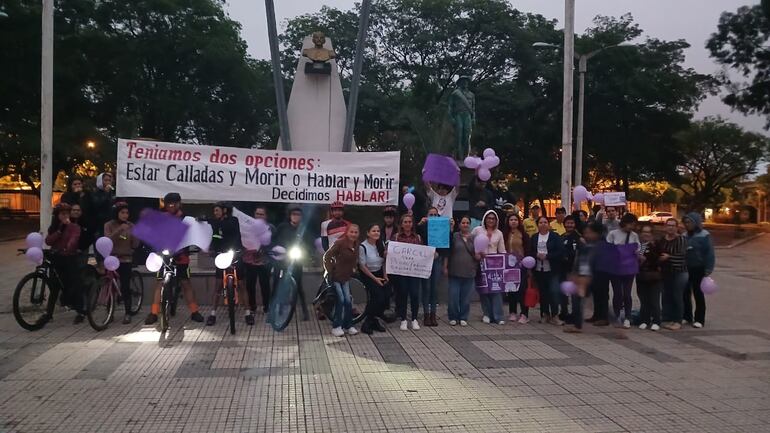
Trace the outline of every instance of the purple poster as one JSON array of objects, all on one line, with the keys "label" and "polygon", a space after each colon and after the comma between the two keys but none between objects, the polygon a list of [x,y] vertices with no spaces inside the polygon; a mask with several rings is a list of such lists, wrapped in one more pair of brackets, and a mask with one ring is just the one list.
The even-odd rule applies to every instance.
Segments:
[{"label": "purple poster", "polygon": [[511,254],[488,254],[481,263],[479,272],[476,279],[476,285],[477,291],[481,294],[499,293],[508,292],[515,292],[519,290],[521,279],[520,263],[516,256]]}]

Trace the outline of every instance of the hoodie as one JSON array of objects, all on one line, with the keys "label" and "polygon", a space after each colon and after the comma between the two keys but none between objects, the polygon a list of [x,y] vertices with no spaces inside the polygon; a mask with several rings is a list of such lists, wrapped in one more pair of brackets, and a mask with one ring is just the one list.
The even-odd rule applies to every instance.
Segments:
[{"label": "hoodie", "polygon": [[103,235],[104,225],[112,219],[112,206],[115,195],[113,189],[108,191],[104,189],[103,180],[104,173],[100,173],[96,179],[96,184],[97,188],[91,195],[91,204],[89,210],[90,215],[86,215],[91,223],[92,231],[97,238]]},{"label": "hoodie", "polygon": [[495,227],[499,226],[497,213],[493,210],[489,210],[484,213],[481,226],[475,227],[471,233],[474,237],[482,235],[488,236],[489,240],[489,245],[487,248],[486,254],[506,253],[505,243],[503,233],[497,227],[490,236],[484,226],[484,222],[489,214],[495,218]]},{"label": "hoodie", "polygon": [[695,228],[692,232],[688,232],[686,236],[687,241],[686,262],[688,269],[699,268],[703,268],[707,275],[713,272],[715,265],[715,254],[712,239],[709,232],[703,228],[703,222],[699,213],[694,212],[686,214],[685,219],[689,219],[694,222]]}]

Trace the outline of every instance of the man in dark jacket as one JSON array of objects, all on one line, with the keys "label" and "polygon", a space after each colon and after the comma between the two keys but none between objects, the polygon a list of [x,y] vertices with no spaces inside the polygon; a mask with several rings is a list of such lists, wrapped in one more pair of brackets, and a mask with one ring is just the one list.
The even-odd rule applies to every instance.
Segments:
[{"label": "man in dark jacket", "polygon": [[487,188],[487,182],[481,181],[474,175],[468,186],[469,214],[471,218],[471,229],[481,225],[486,211],[493,209],[495,202],[494,194]]},{"label": "man in dark jacket", "polygon": [[[706,308],[704,295],[700,288],[702,280],[713,272],[715,265],[715,253],[712,239],[709,232],[703,228],[703,222],[700,214],[693,212],[688,214],[682,219],[687,231],[686,237],[687,241],[686,260],[687,269],[689,273],[689,281],[684,293],[684,320],[691,323],[696,328],[702,328],[705,322],[705,314]],[[692,313],[692,300],[693,296],[695,300],[695,314]]]},{"label": "man in dark jacket", "polygon": [[[282,268],[291,273],[295,280],[303,314],[303,320],[308,320],[309,316],[302,283],[303,275],[303,259],[307,257],[310,250],[309,245],[313,245],[308,239],[306,231],[306,224],[303,224],[303,210],[298,206],[291,206],[289,209],[289,220],[281,224],[276,228],[275,244],[284,248],[288,251],[295,247],[300,249],[301,253],[301,257],[298,261],[291,262],[289,266],[285,263],[277,263],[275,267]],[[280,282],[278,278],[274,278],[274,293],[278,288]]]},{"label": "man in dark jacket", "polygon": [[[210,223],[212,227],[212,240],[210,248],[211,252],[215,255],[231,251],[235,252],[243,250],[239,221],[232,214],[233,205],[225,202],[217,202],[214,207],[214,219]],[[216,268],[216,284],[212,300],[212,309],[206,320],[206,326],[213,326],[216,322],[216,310],[222,295],[220,284],[222,284],[224,279],[224,270]],[[243,284],[236,282],[238,287],[238,293],[241,305],[249,305],[248,298]],[[254,325],[254,319],[251,309],[246,308],[245,322],[249,325]],[[243,274],[242,270],[243,266],[237,266],[236,273],[240,278]]]},{"label": "man in dark jacket", "polygon": [[[574,217],[571,215],[564,218],[563,223],[565,229],[565,233],[561,235],[565,253],[563,266],[560,273],[560,282],[566,281],[569,273],[573,270],[578,249],[581,243],[581,236],[577,231]],[[568,310],[569,298],[561,292],[560,297],[560,309],[559,318],[564,321],[571,323]]]},{"label": "man in dark jacket", "polygon": [[[113,184],[113,178],[111,173],[100,173],[96,180],[96,190],[90,194],[90,204],[84,216],[90,221],[91,231],[95,241],[104,235],[104,224],[111,220],[112,207],[115,196]],[[99,262],[103,261],[103,257],[97,252],[94,244],[95,254]]]}]

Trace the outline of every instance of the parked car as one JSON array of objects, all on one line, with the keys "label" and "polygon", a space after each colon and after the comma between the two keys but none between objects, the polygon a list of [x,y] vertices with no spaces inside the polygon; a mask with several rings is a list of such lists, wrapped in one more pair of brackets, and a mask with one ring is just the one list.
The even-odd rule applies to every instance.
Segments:
[{"label": "parked car", "polygon": [[638,219],[641,222],[661,223],[659,224],[665,223],[668,219],[673,217],[673,214],[669,212],[656,212],[649,213],[649,215],[643,216]]}]

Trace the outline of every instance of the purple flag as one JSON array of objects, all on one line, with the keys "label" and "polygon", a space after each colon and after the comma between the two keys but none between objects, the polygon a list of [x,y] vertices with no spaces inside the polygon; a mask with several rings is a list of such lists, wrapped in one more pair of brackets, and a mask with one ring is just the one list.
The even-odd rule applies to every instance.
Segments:
[{"label": "purple flag", "polygon": [[428,154],[423,169],[423,181],[430,182],[452,186],[458,186],[460,182],[460,170],[455,160],[448,156],[437,154]]},{"label": "purple flag", "polygon": [[153,248],[157,252],[164,250],[175,252],[187,233],[189,226],[180,219],[165,212],[161,212],[153,210],[145,210],[138,221],[135,225],[132,232],[134,236]]}]

